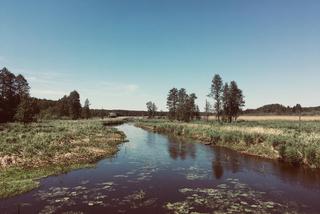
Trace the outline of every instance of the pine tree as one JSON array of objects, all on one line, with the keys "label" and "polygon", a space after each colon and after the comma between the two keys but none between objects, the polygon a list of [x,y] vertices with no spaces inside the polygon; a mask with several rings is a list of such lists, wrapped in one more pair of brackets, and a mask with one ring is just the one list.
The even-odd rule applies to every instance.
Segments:
[{"label": "pine tree", "polygon": [[177,119],[177,112],[178,96],[178,90],[176,88],[172,88],[169,92],[168,96],[167,97],[167,106],[169,113],[169,118],[170,120]]},{"label": "pine tree", "polygon": [[189,121],[194,119],[196,115],[195,115],[197,111],[197,107],[195,103],[195,101],[197,98],[195,94],[196,93],[192,93],[188,96],[187,111],[187,120]]},{"label": "pine tree", "polygon": [[237,119],[245,103],[244,98],[242,92],[243,91],[239,89],[236,82],[235,81],[231,81],[230,84],[230,88],[231,106],[231,115],[234,119],[235,120]]},{"label": "pine tree", "polygon": [[84,105],[83,110],[82,108],[83,114],[83,118],[87,119],[91,117],[90,112],[90,105],[91,105],[88,99],[86,99]]},{"label": "pine tree", "polygon": [[185,89],[184,88],[180,88],[182,89],[179,89],[178,94],[177,111],[177,119],[181,121],[186,121],[186,116],[185,116],[187,112],[185,111],[187,110],[186,105],[188,97],[188,96]]},{"label": "pine tree", "polygon": [[245,103],[243,93],[242,95],[242,90],[239,89],[236,82],[235,81],[231,81],[229,86],[226,82],[223,88],[222,103],[224,120],[227,120],[228,122],[232,122],[233,118],[236,121]]},{"label": "pine tree", "polygon": [[68,98],[69,110],[69,114],[72,119],[76,119],[80,118],[81,114],[81,110],[80,97],[79,93],[76,91],[72,91],[69,96]]},{"label": "pine tree", "polygon": [[186,91],[186,89],[182,88],[178,90],[174,88],[169,91],[169,93],[167,99],[167,104],[169,111],[169,118],[172,119],[176,119],[180,121],[183,121],[188,122],[198,117],[199,113],[200,114],[196,104],[195,103],[196,98],[197,100],[196,94],[192,93],[188,95]]},{"label": "pine tree", "polygon": [[213,98],[214,100],[214,111],[216,115],[218,121],[220,121],[220,117],[222,113],[222,100],[223,84],[222,77],[221,79],[220,75],[216,74],[216,76],[215,74],[212,80],[211,86],[211,90],[210,93],[208,96]]},{"label": "pine tree", "polygon": [[30,88],[28,83],[26,79],[20,74],[17,77],[16,75],[15,82],[15,86],[16,94],[22,97],[23,96],[29,96],[29,92]]},{"label": "pine tree", "polygon": [[222,104],[223,106],[223,119],[229,121],[227,122],[231,122],[232,118],[230,118],[231,112],[231,98],[229,88],[228,82],[227,84],[226,82],[223,88]]}]

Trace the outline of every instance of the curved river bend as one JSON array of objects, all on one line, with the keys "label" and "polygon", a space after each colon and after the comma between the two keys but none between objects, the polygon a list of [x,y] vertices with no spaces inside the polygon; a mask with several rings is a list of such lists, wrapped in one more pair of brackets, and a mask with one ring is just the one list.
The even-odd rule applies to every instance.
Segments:
[{"label": "curved river bend", "polygon": [[22,195],[0,201],[1,213],[133,213],[189,213],[196,212],[207,213],[215,211],[234,213],[281,213],[285,212],[310,213],[320,213],[320,172],[301,168],[295,168],[285,164],[244,155],[222,148],[207,146],[191,141],[154,133],[146,131],[129,124],[125,124],[117,127],[125,132],[130,141],[120,146],[120,150],[114,158],[101,160],[95,168],[77,170],[57,176],[53,176],[43,179],[39,188]]}]

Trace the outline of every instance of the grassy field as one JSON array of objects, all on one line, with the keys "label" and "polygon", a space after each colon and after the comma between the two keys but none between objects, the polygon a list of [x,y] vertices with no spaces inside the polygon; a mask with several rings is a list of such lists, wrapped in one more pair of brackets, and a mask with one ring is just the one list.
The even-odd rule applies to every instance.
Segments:
[{"label": "grassy field", "polygon": [[[299,121],[299,117],[298,116],[276,115],[257,116],[250,115],[242,115],[237,119],[247,121],[263,121],[267,120],[272,121]],[[300,117],[302,121],[320,121],[320,116],[304,116],[304,115]],[[210,116],[210,120],[215,120],[215,116]]]},{"label": "grassy field", "polygon": [[12,123],[0,125],[0,198],[12,196],[32,189],[38,186],[40,178],[55,174],[66,172],[72,169],[91,166],[93,163],[102,158],[114,155],[118,150],[118,145],[125,141],[125,135],[117,129],[105,126],[108,122],[97,120],[79,120],[75,121],[67,120],[56,120],[54,121],[46,121],[25,125],[17,123]]},{"label": "grassy field", "polygon": [[[240,120],[251,121],[272,120],[270,121],[299,121],[299,116],[288,116],[284,115],[264,116],[257,116],[243,115],[239,117]],[[320,116],[316,115],[312,116],[303,115],[302,117],[301,115],[301,120],[304,121],[320,121]]]},{"label": "grassy field", "polygon": [[196,121],[189,123],[173,122],[166,120],[138,120],[135,125],[143,128],[164,133],[172,133],[176,135],[184,136],[199,140],[209,144],[213,144],[230,148],[238,151],[244,153],[274,159],[280,159],[291,163],[295,165],[307,165],[314,168],[320,168],[320,121],[303,121],[300,128],[298,122],[289,120],[272,120],[240,121],[236,123],[226,124],[221,124],[215,121]]}]

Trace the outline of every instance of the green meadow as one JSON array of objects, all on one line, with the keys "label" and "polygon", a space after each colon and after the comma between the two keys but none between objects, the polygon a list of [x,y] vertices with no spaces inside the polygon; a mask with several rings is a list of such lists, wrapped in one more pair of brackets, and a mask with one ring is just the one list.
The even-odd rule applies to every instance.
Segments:
[{"label": "green meadow", "polygon": [[32,189],[39,186],[39,179],[47,176],[66,172],[73,169],[93,166],[96,161],[105,157],[110,157],[118,151],[118,145],[126,140],[125,134],[112,127],[108,127],[105,121],[95,119],[90,120],[65,120],[43,121],[26,125],[19,123],[9,123],[0,125],[0,198],[12,196]]}]

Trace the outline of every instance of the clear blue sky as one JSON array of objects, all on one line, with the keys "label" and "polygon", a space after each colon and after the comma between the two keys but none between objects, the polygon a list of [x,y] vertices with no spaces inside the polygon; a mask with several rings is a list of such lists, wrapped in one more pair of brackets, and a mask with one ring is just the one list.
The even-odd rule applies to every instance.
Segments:
[{"label": "clear blue sky", "polygon": [[79,91],[82,99],[89,98],[94,108],[145,109],[145,103],[149,100],[156,102],[160,109],[165,110],[166,96],[169,89],[173,87],[185,87],[188,92],[194,92],[199,96],[198,103],[202,110],[210,85],[210,81],[215,73],[219,73],[225,81],[236,80],[246,96],[246,108],[258,107],[264,104],[275,103],[290,105],[300,103],[304,106],[320,105],[320,0],[157,0],[103,0],[99,1],[79,0],[30,0],[26,1],[0,0],[0,67],[5,66],[14,73],[23,73],[31,84],[31,94],[36,97],[57,99],[75,89]]}]

